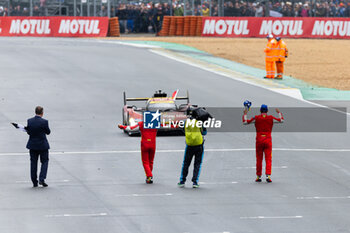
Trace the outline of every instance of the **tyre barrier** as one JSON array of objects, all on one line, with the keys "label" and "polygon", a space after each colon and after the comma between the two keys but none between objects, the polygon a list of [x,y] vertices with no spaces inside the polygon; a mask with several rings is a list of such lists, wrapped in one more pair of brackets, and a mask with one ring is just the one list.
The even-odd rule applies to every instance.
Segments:
[{"label": "tyre barrier", "polygon": [[108,36],[113,37],[119,37],[120,35],[120,27],[118,17],[114,17],[109,19],[109,25]]},{"label": "tyre barrier", "polygon": [[196,16],[190,16],[190,36],[196,36],[197,20],[198,17]]},{"label": "tyre barrier", "polygon": [[184,32],[183,36],[189,36],[190,34],[190,17],[184,17]]},{"label": "tyre barrier", "polygon": [[168,35],[171,36],[175,36],[176,30],[176,19],[175,17],[171,17],[169,31]]},{"label": "tyre barrier", "polygon": [[175,35],[178,36],[183,36],[184,34],[184,17],[176,17],[176,31]]},{"label": "tyre barrier", "polygon": [[198,17],[197,19],[196,36],[201,36],[202,34],[202,17]]},{"label": "tyre barrier", "polygon": [[170,16],[164,16],[163,20],[162,27],[158,35],[159,36],[167,36],[169,35],[169,31],[171,18]]},{"label": "tyre barrier", "polygon": [[202,32],[202,17],[200,16],[164,16],[161,31],[156,35],[161,36],[201,36]]}]

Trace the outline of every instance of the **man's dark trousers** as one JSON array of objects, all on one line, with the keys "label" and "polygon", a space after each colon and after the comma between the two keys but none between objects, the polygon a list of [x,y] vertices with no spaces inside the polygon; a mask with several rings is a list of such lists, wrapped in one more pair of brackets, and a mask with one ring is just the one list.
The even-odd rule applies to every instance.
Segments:
[{"label": "man's dark trousers", "polygon": [[46,178],[47,174],[49,158],[49,154],[48,150],[30,150],[31,170],[31,179],[34,185],[35,184],[38,182],[37,177],[37,172],[38,160],[40,156],[41,168],[39,178],[39,182],[44,182]]},{"label": "man's dark trousers", "polygon": [[202,145],[194,146],[190,146],[186,145],[186,146],[182,168],[182,170],[180,180],[184,182],[186,181],[186,178],[188,174],[188,170],[192,160],[193,156],[195,156],[195,158],[193,172],[192,182],[198,182],[199,176],[200,176],[201,166],[203,158],[204,148],[203,143]]}]

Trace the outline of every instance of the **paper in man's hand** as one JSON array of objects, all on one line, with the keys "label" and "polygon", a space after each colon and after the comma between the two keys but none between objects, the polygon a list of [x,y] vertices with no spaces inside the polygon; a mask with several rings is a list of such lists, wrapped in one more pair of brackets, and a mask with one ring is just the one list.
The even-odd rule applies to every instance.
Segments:
[{"label": "paper in man's hand", "polygon": [[28,132],[26,130],[26,127],[20,124],[16,123],[11,123],[14,127],[24,132]]}]

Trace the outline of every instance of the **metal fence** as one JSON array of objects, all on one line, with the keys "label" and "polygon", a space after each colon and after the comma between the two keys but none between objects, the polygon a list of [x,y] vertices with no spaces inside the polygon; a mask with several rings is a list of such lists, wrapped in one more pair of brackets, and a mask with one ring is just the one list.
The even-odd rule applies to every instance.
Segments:
[{"label": "metal fence", "polygon": [[113,0],[20,0],[22,1],[14,0],[8,0],[6,1],[2,0],[0,3],[0,16],[96,16],[113,17],[115,13],[115,6],[121,1]]}]

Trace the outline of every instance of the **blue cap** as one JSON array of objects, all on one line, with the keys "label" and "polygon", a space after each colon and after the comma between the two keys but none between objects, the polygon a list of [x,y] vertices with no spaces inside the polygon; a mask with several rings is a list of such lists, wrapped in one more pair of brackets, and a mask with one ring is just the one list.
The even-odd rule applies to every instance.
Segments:
[{"label": "blue cap", "polygon": [[264,104],[262,104],[260,110],[260,112],[268,112],[268,106]]},{"label": "blue cap", "polygon": [[275,37],[276,41],[280,41],[281,39],[281,37],[276,37],[276,39]]}]

